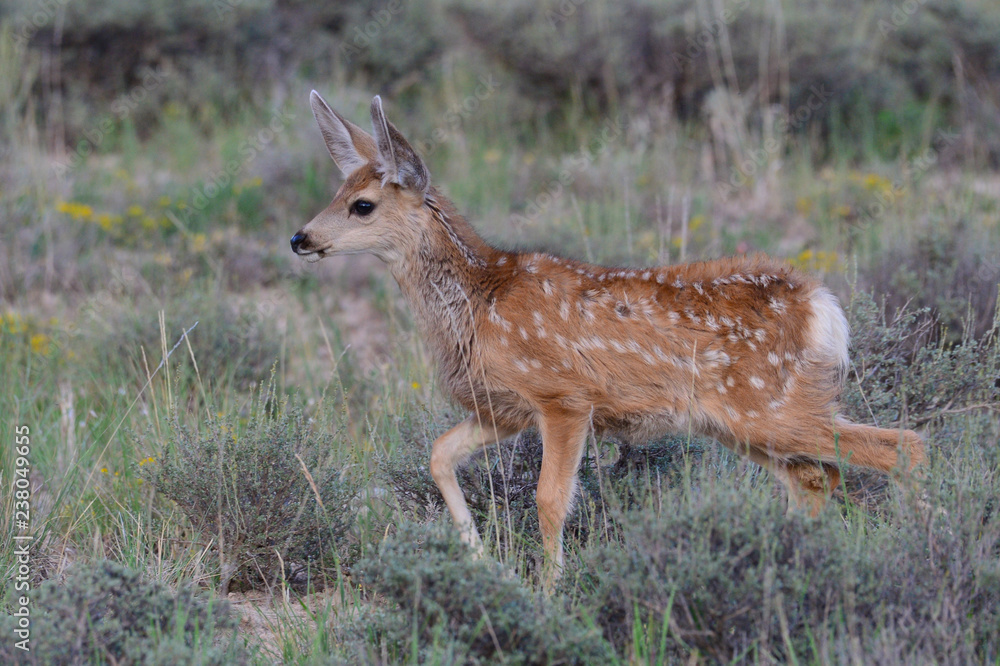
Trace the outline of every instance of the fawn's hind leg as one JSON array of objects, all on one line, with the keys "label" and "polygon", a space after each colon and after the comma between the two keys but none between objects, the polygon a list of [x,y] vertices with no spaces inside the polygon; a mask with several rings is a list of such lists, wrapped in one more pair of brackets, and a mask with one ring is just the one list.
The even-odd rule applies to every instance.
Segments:
[{"label": "fawn's hind leg", "polygon": [[[872,468],[888,472],[899,466],[901,456],[906,459],[907,467],[906,471],[911,471],[925,461],[925,451],[923,441],[917,433],[911,430],[888,429],[852,423],[839,417],[832,426],[837,435],[837,447],[829,452],[838,456],[849,464]],[[831,432],[830,443],[834,439]],[[823,459],[829,459],[824,454]]]},{"label": "fawn's hind leg", "polygon": [[806,461],[786,461],[775,458],[758,449],[751,447],[738,451],[745,454],[748,458],[766,469],[784,485],[788,494],[788,513],[805,509],[813,516],[817,516],[840,481],[840,471],[835,464]]}]

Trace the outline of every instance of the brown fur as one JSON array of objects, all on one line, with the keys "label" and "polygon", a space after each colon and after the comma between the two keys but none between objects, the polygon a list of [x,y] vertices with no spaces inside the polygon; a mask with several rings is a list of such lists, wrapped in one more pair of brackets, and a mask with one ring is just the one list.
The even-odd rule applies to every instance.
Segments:
[{"label": "brown fur", "polygon": [[[902,450],[911,467],[923,461],[923,446],[918,434],[852,424],[835,415],[847,348],[847,324],[834,298],[818,281],[768,257],[734,258],[650,269],[608,268],[540,253],[503,251],[487,245],[439,192],[427,185],[422,191],[393,181],[371,152],[376,144],[354,139],[366,165],[351,172],[330,206],[300,232],[299,254],[371,251],[385,260],[413,311],[423,340],[429,345],[448,393],[472,415],[435,442],[430,469],[454,517],[471,543],[479,542],[454,471],[475,450],[534,425],[541,431],[544,449],[537,499],[545,551],[552,563],[562,565],[562,526],[573,499],[576,476],[586,437],[591,430],[642,440],[677,429],[706,434],[770,470],[788,489],[790,505],[817,512],[840,478],[838,466],[843,461],[885,471],[895,468]],[[425,182],[426,169],[408,144],[394,151],[410,160],[400,172],[411,182]],[[362,221],[349,211],[359,196],[376,203],[376,211]],[[377,132],[387,125],[390,142],[406,141],[383,117],[380,104],[372,110]]]}]

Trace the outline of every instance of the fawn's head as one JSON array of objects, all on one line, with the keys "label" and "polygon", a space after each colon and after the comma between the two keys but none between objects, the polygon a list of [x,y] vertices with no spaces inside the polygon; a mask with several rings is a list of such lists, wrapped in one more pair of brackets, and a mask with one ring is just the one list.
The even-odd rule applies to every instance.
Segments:
[{"label": "fawn's head", "polygon": [[310,100],[312,109],[329,152],[344,176],[344,182],[329,205],[291,238],[291,247],[295,253],[312,261],[331,255],[370,252],[388,262],[397,260],[416,244],[422,229],[425,216],[413,213],[420,210],[430,187],[429,173],[423,161],[399,131],[385,117],[379,96],[374,97],[371,107],[372,136],[331,109],[316,91],[312,91]]}]

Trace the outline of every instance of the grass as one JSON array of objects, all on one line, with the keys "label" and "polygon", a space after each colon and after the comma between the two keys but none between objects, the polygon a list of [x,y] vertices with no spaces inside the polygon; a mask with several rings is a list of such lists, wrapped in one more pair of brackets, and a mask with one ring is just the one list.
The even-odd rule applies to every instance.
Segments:
[{"label": "grass", "polygon": [[[611,263],[650,265],[761,249],[824,278],[850,306],[856,343],[844,402],[853,418],[883,424],[920,421],[931,459],[916,496],[873,474],[853,471],[817,521],[783,517],[781,493],[767,475],[709,442],[676,435],[653,443],[591,442],[567,539],[569,568],[558,593],[544,598],[538,579],[539,540],[533,493],[540,453],[537,435],[528,432],[474,464],[462,477],[489,555],[473,562],[446,528],[448,515],[427,471],[429,443],[463,416],[447,404],[395,284],[377,261],[353,256],[305,266],[289,253],[286,239],[331,198],[336,179],[305,104],[309,82],[293,78],[289,101],[199,117],[165,104],[156,125],[140,133],[124,122],[78,167],[58,175],[21,94],[3,114],[4,138],[19,159],[0,162],[0,482],[11,487],[15,427],[31,427],[32,588],[77,589],[73,574],[109,560],[145,581],[212,607],[225,595],[243,621],[206,644],[181,632],[168,637],[124,629],[134,640],[152,641],[165,663],[182,648],[212,659],[287,663],[575,663],[762,662],[996,662],[1000,657],[998,497],[1000,482],[995,304],[1000,277],[997,174],[941,159],[930,166],[836,141],[822,161],[806,132],[736,189],[719,191],[725,175],[706,172],[707,131],[697,123],[657,125],[655,117],[635,112],[608,143],[594,143],[610,117],[567,102],[564,121],[515,123],[527,104],[510,79],[456,125],[446,115],[492,69],[490,63],[473,55],[428,73],[426,89],[388,102],[389,114],[410,137],[429,137],[444,124],[448,135],[427,156],[431,173],[488,239]],[[278,520],[321,520],[304,467],[312,479],[356,485],[356,494],[336,505],[344,542],[326,562],[327,584],[298,575],[311,557],[257,528],[238,538],[207,519],[213,507],[271,506]],[[202,468],[220,461],[205,444],[231,436],[280,448],[250,451],[241,473],[214,475]],[[294,492],[269,504],[241,498],[259,468],[282,469]],[[15,533],[11,494],[1,493],[0,562],[10,611]],[[227,162],[279,112],[293,118],[221,184]],[[360,122],[372,89],[344,82],[327,99]],[[253,538],[256,567],[228,573],[225,561]],[[304,445],[303,465],[290,465],[280,434]],[[76,607],[71,595],[39,594],[39,602]],[[180,464],[170,456],[180,442],[194,455]],[[177,604],[172,628],[195,607]],[[894,142],[926,145],[917,131]],[[4,89],[23,90],[2,71]]]}]

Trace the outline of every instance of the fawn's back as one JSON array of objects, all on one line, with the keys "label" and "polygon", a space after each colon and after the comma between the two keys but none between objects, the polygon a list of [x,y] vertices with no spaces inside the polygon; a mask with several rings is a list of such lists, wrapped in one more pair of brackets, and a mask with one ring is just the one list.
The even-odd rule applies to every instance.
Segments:
[{"label": "fawn's back", "polygon": [[[765,257],[727,259],[674,267],[642,269],[608,269],[541,254],[502,254],[493,261],[492,293],[478,311],[466,309],[465,317],[474,317],[477,348],[469,370],[474,383],[482,383],[505,408],[504,396],[517,397],[511,411],[521,421],[548,404],[591,413],[594,426],[640,440],[669,430],[728,431],[737,441],[760,440],[779,420],[810,417],[831,420],[838,388],[837,377],[847,358],[848,325],[832,294],[813,280]],[[523,428],[534,423],[510,423]]]}]

